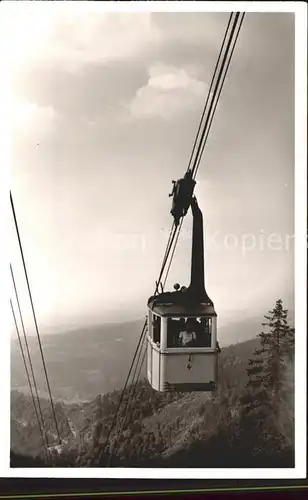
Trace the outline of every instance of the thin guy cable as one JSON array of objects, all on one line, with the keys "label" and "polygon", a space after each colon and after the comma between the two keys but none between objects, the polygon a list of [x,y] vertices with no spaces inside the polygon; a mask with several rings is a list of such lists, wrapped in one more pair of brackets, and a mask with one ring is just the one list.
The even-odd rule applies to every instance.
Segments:
[{"label": "thin guy cable", "polygon": [[136,390],[137,386],[140,376],[141,372],[145,359],[147,351],[147,348],[145,344],[145,348],[144,350],[142,359],[141,364],[139,368],[139,369],[136,381],[134,386],[132,398],[133,400]]},{"label": "thin guy cable", "polygon": [[52,408],[59,444],[61,444],[61,439],[57,419],[50,386],[48,378],[47,370],[44,357],[38,326],[36,318],[32,296],[26,266],[22,246],[18,226],[12,194],[10,190],[10,196],[11,206],[13,214],[19,245],[20,250],[27,284],[32,310],[36,331],[38,341],[44,370],[46,379],[47,386],[49,394],[50,401]]},{"label": "thin guy cable", "polygon": [[17,304],[22,328],[25,344],[30,368],[34,387],[35,392],[41,420],[47,446],[49,446],[48,437],[45,424],[43,415],[39,396],[33,366],[26,333],[22,314],[15,279],[12,267],[10,263],[10,268],[13,285]]},{"label": "thin guy cable", "polygon": [[[145,359],[147,351],[147,350],[146,346],[145,346],[141,363],[139,369],[137,377],[135,382],[133,386],[131,401],[131,403],[133,402],[137,387],[141,372]],[[112,464],[112,460],[115,454],[115,450],[113,450],[113,451],[109,458],[108,464],[109,468]],[[125,424],[127,421],[127,416],[122,426],[121,427],[119,434],[121,435],[125,426]],[[126,413],[127,409],[128,405],[127,404],[125,411]],[[141,347],[140,351],[140,353],[142,349]]]},{"label": "thin guy cable", "polygon": [[17,334],[21,353],[24,365],[27,378],[32,399],[36,417],[41,436],[43,449],[45,454],[46,461],[48,464],[49,459],[48,454],[48,445],[46,445],[42,428],[38,413],[34,395],[33,392],[31,383],[28,369],[21,340],[19,331],[15,314],[12,302],[10,298],[10,303],[14,321]]},{"label": "thin guy cable", "polygon": [[[128,418],[128,413],[126,413],[130,402],[131,404],[132,404],[136,391],[137,385],[140,377],[142,366],[143,366],[147,350],[146,345],[145,347],[141,363],[139,369],[137,377],[134,383],[131,387],[132,387],[132,395],[130,401],[128,398],[127,403],[125,409],[124,414],[126,414],[126,418],[124,417],[123,423],[119,432],[120,436],[123,431]],[[112,460],[115,454],[115,449],[114,449],[109,458],[108,463],[109,468],[112,464]],[[144,347],[144,342],[143,342],[139,352],[140,352],[140,355],[142,351],[142,347]],[[136,365],[136,370],[137,368],[138,362]]]},{"label": "thin guy cable", "polygon": [[[133,358],[124,386],[121,392],[121,393],[115,413],[110,427],[107,436],[104,441],[107,444],[109,440],[119,412],[120,406],[121,406],[125,391],[128,384],[129,378],[131,374],[134,364],[144,333],[147,324],[147,320],[145,320],[144,327],[143,325],[142,331],[137,344]],[[99,451],[98,450],[99,457],[103,454]],[[93,458],[97,458],[96,456]]]},{"label": "thin guy cable", "polygon": [[129,391],[128,396],[127,403],[124,411],[124,415],[125,415],[128,407],[129,401],[129,397],[132,390],[136,375],[138,366],[140,359],[142,349],[144,345],[145,340],[148,329],[147,327],[144,331],[142,340],[140,344],[139,352],[135,367],[134,372],[132,378],[131,386]]},{"label": "thin guy cable", "polygon": [[[144,332],[143,339],[139,349],[139,353],[137,362],[136,363],[132,381],[131,386],[128,392],[126,404],[125,406],[123,419],[122,424],[120,428],[119,433],[121,435],[125,427],[125,425],[128,419],[128,409],[131,404],[133,401],[134,396],[136,388],[136,386],[138,382],[140,374],[140,369],[139,371],[139,375],[136,381],[135,382],[135,378],[137,371],[138,366],[140,359],[143,346],[144,348],[144,343],[147,330],[147,328]],[[112,459],[115,451],[115,449],[112,454],[110,456],[108,462],[108,466],[111,466]]]}]

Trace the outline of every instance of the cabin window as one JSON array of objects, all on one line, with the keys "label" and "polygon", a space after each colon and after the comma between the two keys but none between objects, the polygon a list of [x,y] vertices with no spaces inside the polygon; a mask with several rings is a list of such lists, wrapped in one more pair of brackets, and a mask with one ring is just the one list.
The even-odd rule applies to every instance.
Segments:
[{"label": "cabin window", "polygon": [[200,318],[192,317],[186,318],[168,318],[167,341],[167,347],[211,347],[212,325],[212,318],[198,317]]},{"label": "cabin window", "polygon": [[160,316],[153,314],[152,329],[153,327],[153,342],[156,343],[160,343],[161,331],[161,320]]},{"label": "cabin window", "polygon": [[167,323],[167,348],[179,347],[179,339],[180,329],[181,331],[180,325],[179,318],[168,318]]}]

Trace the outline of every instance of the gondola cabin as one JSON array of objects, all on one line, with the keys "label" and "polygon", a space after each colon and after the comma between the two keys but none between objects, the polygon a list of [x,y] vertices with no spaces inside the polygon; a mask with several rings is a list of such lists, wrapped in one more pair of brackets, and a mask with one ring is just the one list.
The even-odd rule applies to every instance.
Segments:
[{"label": "gondola cabin", "polygon": [[152,387],[158,391],[215,391],[217,382],[218,372],[217,317],[213,303],[206,293],[204,284],[203,218],[195,198],[190,202],[193,214],[193,230],[191,276],[190,286],[173,292],[167,292],[151,296],[148,302],[147,367],[147,378]]},{"label": "gondola cabin", "polygon": [[[216,315],[212,307],[200,304],[198,308],[190,309],[186,307],[176,307],[172,304],[160,304],[148,308],[147,371],[148,380],[154,389],[160,391],[170,391],[175,390],[183,392],[188,391],[214,391],[216,387],[217,377],[216,319]],[[196,335],[190,345],[183,345],[181,333],[189,330]]]}]

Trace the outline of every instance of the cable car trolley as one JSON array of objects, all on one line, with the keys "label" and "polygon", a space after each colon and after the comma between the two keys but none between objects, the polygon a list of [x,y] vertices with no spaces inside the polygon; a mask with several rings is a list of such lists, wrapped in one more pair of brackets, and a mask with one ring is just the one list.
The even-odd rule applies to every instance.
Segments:
[{"label": "cable car trolley", "polygon": [[147,378],[152,387],[158,391],[178,391],[182,392],[199,391],[215,391],[218,377],[218,352],[220,351],[217,340],[217,316],[214,305],[206,292],[204,282],[204,252],[203,229],[203,216],[194,196],[190,204],[192,210],[193,222],[191,267],[191,281],[189,287],[181,287],[177,284],[174,292],[163,292],[149,298],[148,303],[147,364]]}]

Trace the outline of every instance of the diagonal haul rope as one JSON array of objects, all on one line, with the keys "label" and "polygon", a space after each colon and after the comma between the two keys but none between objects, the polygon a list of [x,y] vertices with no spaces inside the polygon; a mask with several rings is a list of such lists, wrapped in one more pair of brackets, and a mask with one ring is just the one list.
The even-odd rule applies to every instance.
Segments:
[{"label": "diagonal haul rope", "polygon": [[[37,385],[36,381],[30,352],[26,334],[23,318],[21,310],[19,298],[18,294],[14,275],[11,263],[10,268],[13,285],[17,304],[24,338],[26,348],[28,360],[31,372],[33,384],[37,400],[37,403],[42,424],[42,428],[44,429],[44,435],[47,447],[49,446],[47,433],[39,397]],[[16,329],[19,338],[19,332],[16,323]],[[15,320],[15,315],[13,310],[13,315]]]},{"label": "diagonal haul rope", "polygon": [[[41,414],[42,424],[39,417],[39,416],[35,399],[28,369],[21,340],[19,331],[15,314],[12,302],[10,298],[10,303],[14,321],[19,343],[21,353],[28,382],[31,396],[32,398],[34,408],[37,421],[41,436],[42,444],[47,464],[49,460],[48,447],[48,442],[46,437],[46,433],[44,425],[44,420]],[[39,406],[40,404],[38,399]],[[44,437],[45,434],[45,439]]]},{"label": "diagonal haul rope", "polygon": [[36,318],[32,296],[26,266],[20,237],[16,215],[13,200],[12,194],[10,191],[10,200],[18,239],[20,251],[22,259],[24,271],[26,279],[29,296],[31,304],[32,310],[36,331],[44,371],[48,390],[51,406],[52,406],[53,416],[55,423],[59,444],[61,444],[61,439],[57,419],[50,386],[47,371],[46,365],[44,357],[43,350],[40,338],[40,335]]}]

